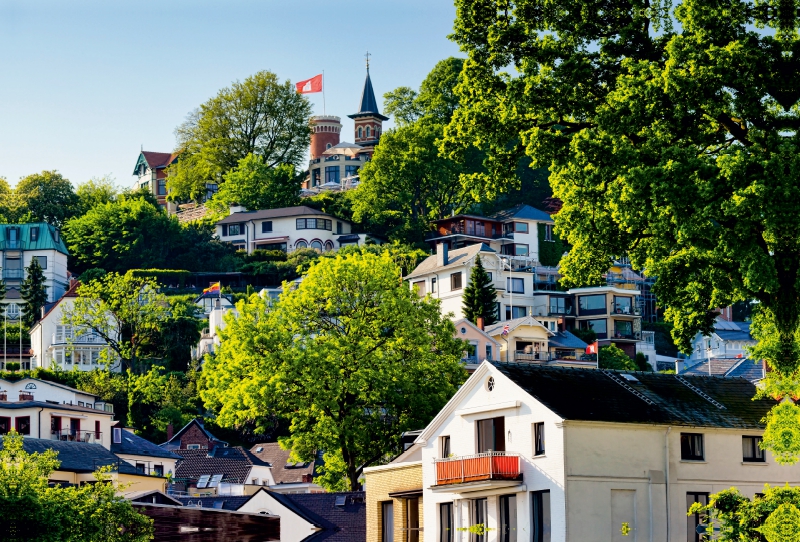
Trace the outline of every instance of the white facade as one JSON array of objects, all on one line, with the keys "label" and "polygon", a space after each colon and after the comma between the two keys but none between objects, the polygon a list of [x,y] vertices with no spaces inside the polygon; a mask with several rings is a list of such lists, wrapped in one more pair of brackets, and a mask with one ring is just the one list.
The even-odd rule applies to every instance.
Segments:
[{"label": "white facade", "polygon": [[266,491],[263,490],[256,493],[243,505],[237,511],[242,512],[257,513],[271,515],[276,515],[280,517],[280,526],[281,542],[299,542],[309,537],[317,532],[319,528],[276,499]]},{"label": "white facade", "polygon": [[[493,366],[484,362],[415,441],[422,447],[424,526],[426,540],[440,540],[441,504],[452,503],[455,542],[466,542],[478,540],[464,530],[475,524],[476,499],[486,499],[486,534],[480,542],[499,542],[502,528],[501,505],[508,496],[514,513],[509,520],[518,542],[646,541],[686,542],[691,518],[687,516],[687,500],[698,494],[714,493],[735,485],[748,498],[763,490],[764,483],[797,485],[800,481],[800,466],[779,466],[770,456],[763,462],[747,462],[743,456],[743,437],[761,435],[761,430],[671,426],[662,424],[586,422],[562,419]],[[477,453],[477,421],[499,417],[505,420],[501,437],[506,455],[519,454],[521,480],[486,480],[437,486],[436,460],[441,458],[446,445],[452,462]],[[545,518],[548,535],[540,539],[533,537],[534,499],[544,499],[542,491],[548,492],[549,512]],[[681,433],[702,434],[704,451],[700,460],[682,460]],[[537,455],[534,446],[535,424],[544,424],[543,453]],[[633,532],[625,538],[620,532],[623,521],[629,524]]]},{"label": "white facade", "polygon": [[747,347],[755,346],[756,342],[749,333],[749,322],[732,322],[717,316],[714,327],[714,332],[710,335],[697,334],[692,343],[692,353],[690,357],[690,362],[716,358],[744,358],[748,357]]}]

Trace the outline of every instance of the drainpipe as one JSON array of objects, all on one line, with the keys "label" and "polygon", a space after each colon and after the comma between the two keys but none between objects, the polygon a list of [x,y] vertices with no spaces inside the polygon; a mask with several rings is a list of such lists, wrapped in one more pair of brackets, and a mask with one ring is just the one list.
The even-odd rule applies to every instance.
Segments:
[{"label": "drainpipe", "polygon": [[43,407],[40,407],[38,414],[37,413],[38,419],[38,438],[41,439],[41,412],[43,411]]},{"label": "drainpipe", "polygon": [[669,472],[669,455],[670,450],[669,445],[669,436],[671,431],[671,427],[668,427],[665,433],[665,486],[666,508],[666,538],[667,542],[671,541],[670,540],[670,496],[669,485],[670,481]]}]

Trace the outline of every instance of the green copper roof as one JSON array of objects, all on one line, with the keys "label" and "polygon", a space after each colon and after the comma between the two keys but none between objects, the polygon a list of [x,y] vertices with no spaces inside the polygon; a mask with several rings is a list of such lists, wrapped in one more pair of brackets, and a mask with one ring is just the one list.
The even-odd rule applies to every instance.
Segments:
[{"label": "green copper roof", "polygon": [[[0,224],[0,250],[55,250],[69,256],[68,250],[58,229],[53,226],[43,222],[38,223],[18,224]],[[11,232],[16,229],[16,233]]]}]

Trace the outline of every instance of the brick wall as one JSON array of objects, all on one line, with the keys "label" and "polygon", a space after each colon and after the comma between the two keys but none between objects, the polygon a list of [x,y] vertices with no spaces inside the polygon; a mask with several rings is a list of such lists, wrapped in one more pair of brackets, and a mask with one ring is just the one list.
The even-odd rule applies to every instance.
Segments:
[{"label": "brick wall", "polygon": [[[394,519],[394,542],[404,542],[408,541],[406,528],[407,516],[407,498],[391,498],[388,493],[422,488],[422,467],[420,462],[405,464],[400,464],[390,467],[382,467],[377,470],[365,471],[367,525],[366,542],[381,542],[382,512],[382,502],[393,501]],[[424,526],[423,509],[423,498],[419,496],[419,521],[420,527]],[[424,542],[424,533],[420,530],[419,537],[419,542]]]},{"label": "brick wall", "polygon": [[192,444],[200,444],[202,448],[211,448],[210,443],[208,438],[198,426],[193,425],[180,437],[180,449],[187,449],[187,445]]}]

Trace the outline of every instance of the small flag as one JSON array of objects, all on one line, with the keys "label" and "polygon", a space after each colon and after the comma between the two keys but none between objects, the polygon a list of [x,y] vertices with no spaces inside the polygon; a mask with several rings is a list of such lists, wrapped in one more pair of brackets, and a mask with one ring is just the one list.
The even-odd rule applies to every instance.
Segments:
[{"label": "small flag", "polygon": [[598,342],[594,342],[594,343],[588,345],[586,349],[586,354],[597,354],[598,352]]},{"label": "small flag", "polygon": [[296,88],[297,92],[301,94],[314,93],[322,92],[323,86],[323,78],[322,73],[312,78],[296,83]]},{"label": "small flag", "polygon": [[506,336],[509,334],[510,329],[508,324],[504,325],[501,335]]},{"label": "small flag", "polygon": [[217,292],[221,291],[220,290],[220,282],[216,282],[218,283],[213,284],[209,287],[203,290],[203,294]]}]

